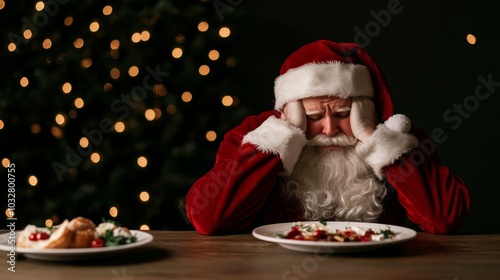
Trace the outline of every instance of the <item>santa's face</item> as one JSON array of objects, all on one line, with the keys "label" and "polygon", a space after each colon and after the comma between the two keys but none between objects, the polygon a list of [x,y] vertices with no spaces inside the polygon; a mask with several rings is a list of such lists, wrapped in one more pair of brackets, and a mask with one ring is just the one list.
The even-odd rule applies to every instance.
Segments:
[{"label": "santa's face", "polygon": [[[309,140],[320,134],[323,134],[331,137],[337,135],[338,133],[342,133],[349,137],[353,136],[350,123],[351,98],[342,98],[326,96],[314,97],[306,98],[301,100],[304,107],[307,118],[307,124],[306,135]],[[334,150],[342,149],[342,146],[325,146],[321,149]]]}]

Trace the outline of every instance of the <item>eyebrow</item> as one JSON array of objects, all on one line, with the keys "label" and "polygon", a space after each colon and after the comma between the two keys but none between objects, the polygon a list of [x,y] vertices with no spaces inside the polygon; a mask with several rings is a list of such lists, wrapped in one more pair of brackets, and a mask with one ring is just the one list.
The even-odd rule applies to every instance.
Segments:
[{"label": "eyebrow", "polygon": [[322,114],[324,111],[318,110],[314,110],[316,111],[305,111],[305,114],[308,115]]},{"label": "eyebrow", "polygon": [[[323,114],[324,112],[324,110],[312,110],[308,111],[305,111],[305,114],[309,116],[310,115]],[[340,108],[339,108],[335,111],[336,113],[341,112],[347,112],[351,110],[351,108],[349,107],[342,107]]]},{"label": "eyebrow", "polygon": [[351,110],[351,108],[349,107],[343,107],[338,109],[337,108],[336,112],[346,112]]}]

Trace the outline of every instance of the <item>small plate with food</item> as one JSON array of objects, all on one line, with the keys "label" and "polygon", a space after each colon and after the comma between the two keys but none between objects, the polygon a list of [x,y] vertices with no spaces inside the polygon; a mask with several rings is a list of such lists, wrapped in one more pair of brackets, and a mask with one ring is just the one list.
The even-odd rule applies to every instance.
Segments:
[{"label": "small plate with food", "polygon": [[131,230],[118,224],[114,221],[104,221],[96,226],[94,222],[84,217],[77,217],[71,220],[65,220],[60,224],[50,227],[39,227],[30,224],[20,231],[5,233],[0,235],[0,250],[21,254],[28,258],[42,260],[47,260],[68,261],[97,258],[109,256],[147,244],[153,240],[152,235],[143,231]]},{"label": "small plate with food", "polygon": [[253,230],[252,234],[255,238],[266,241],[276,243],[285,248],[296,251],[320,253],[345,253],[371,250],[385,246],[407,241],[416,236],[416,231],[408,228],[394,225],[381,224],[375,223],[350,222],[298,221],[300,222],[274,224],[261,226]]}]

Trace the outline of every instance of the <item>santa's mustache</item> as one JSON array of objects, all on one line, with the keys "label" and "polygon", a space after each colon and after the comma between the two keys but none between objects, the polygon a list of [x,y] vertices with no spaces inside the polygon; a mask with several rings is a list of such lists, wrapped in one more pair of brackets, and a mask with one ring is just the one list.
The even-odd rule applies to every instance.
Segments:
[{"label": "santa's mustache", "polygon": [[336,135],[332,136],[328,136],[323,134],[319,134],[308,141],[307,145],[312,146],[352,146],[356,144],[357,142],[357,138],[348,136],[343,133],[337,133]]}]

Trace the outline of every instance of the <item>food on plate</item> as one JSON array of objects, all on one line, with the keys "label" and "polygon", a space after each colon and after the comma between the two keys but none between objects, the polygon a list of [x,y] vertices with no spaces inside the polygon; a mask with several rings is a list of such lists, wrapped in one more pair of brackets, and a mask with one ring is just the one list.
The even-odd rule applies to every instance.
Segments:
[{"label": "food on plate", "polygon": [[137,237],[131,233],[129,229],[121,226],[114,221],[104,221],[97,226],[89,219],[82,217],[77,217],[69,221],[66,218],[61,224],[50,227],[38,227],[34,225],[27,225],[19,234],[17,240],[17,246],[21,248],[42,249],[69,248],[94,248],[114,246],[131,243],[137,241]]},{"label": "food on plate", "polygon": [[297,222],[292,224],[291,229],[281,234],[277,234],[278,239],[279,238],[298,240],[320,241],[331,242],[357,242],[380,241],[394,238],[395,234],[388,226],[386,230],[375,231],[371,229],[366,229],[356,226],[349,226],[344,230],[340,230],[338,229],[334,230],[328,227],[325,222],[315,223],[305,223]]},{"label": "food on plate", "polygon": [[76,217],[70,221],[68,225],[68,229],[72,232],[72,239],[69,245],[70,248],[86,248],[91,247],[92,242],[95,238],[95,229],[96,227],[93,221],[83,217]]},{"label": "food on plate", "polygon": [[93,247],[104,247],[120,245],[124,244],[128,244],[136,241],[137,239],[135,235],[132,235],[129,229],[121,226],[117,223],[113,221],[104,221],[96,227],[96,239],[92,246]]},{"label": "food on plate", "polygon": [[25,227],[25,229],[20,232],[17,239],[17,246],[21,248],[42,249],[67,248],[71,242],[72,238],[72,232],[68,228],[69,220],[64,220],[61,224],[50,228],[44,227],[37,227],[34,225],[29,225]]}]

